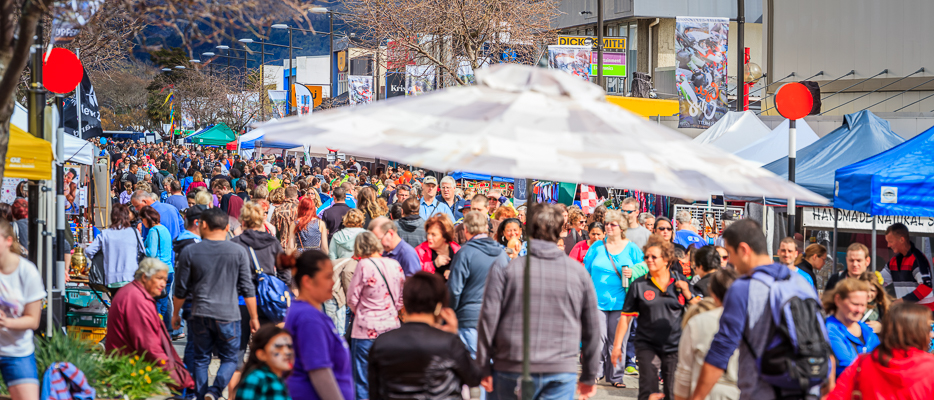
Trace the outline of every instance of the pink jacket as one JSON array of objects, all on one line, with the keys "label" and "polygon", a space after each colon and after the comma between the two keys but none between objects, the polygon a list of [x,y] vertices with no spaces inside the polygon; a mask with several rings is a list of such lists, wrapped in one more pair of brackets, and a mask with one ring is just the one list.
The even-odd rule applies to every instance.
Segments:
[{"label": "pink jacket", "polygon": [[[432,251],[428,244],[427,240],[415,248],[418,255],[422,270],[426,272],[433,273],[435,272],[435,268],[432,257]],[[448,244],[451,246],[453,254],[452,253],[451,258],[460,250],[461,246],[453,241]]]},{"label": "pink jacket", "polygon": [[375,339],[381,334],[399,327],[398,311],[403,308],[402,293],[403,285],[405,278],[404,273],[399,263],[393,259],[381,257],[361,259],[357,264],[349,289],[348,305],[355,314],[351,335],[352,339]]}]

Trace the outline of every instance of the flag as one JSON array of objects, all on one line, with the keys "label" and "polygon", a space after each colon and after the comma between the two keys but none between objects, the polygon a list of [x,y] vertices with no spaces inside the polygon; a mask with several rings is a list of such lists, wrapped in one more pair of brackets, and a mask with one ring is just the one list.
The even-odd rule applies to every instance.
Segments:
[{"label": "flag", "polygon": [[81,104],[81,128],[79,134],[76,100],[73,98],[65,100],[63,111],[64,128],[66,133],[85,139],[103,135],[100,118],[99,106],[94,88],[91,82],[88,74],[85,70],[80,86]]}]

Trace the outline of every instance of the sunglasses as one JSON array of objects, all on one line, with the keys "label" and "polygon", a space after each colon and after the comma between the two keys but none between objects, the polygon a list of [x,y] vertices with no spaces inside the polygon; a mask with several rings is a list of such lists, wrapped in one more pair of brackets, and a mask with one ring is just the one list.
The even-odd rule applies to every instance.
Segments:
[{"label": "sunglasses", "polygon": [[651,255],[645,255],[644,258],[645,261],[652,260],[654,261],[659,259],[662,257]]},{"label": "sunglasses", "polygon": [[637,211],[635,210],[619,210],[623,213],[628,214],[626,215],[633,213]]},{"label": "sunglasses", "polygon": [[621,226],[617,223],[609,223],[605,225],[607,226],[605,227],[609,228],[611,227],[615,228],[619,228]]},{"label": "sunglasses", "polygon": [[670,231],[674,230],[670,227],[659,227],[655,229],[658,231]]}]

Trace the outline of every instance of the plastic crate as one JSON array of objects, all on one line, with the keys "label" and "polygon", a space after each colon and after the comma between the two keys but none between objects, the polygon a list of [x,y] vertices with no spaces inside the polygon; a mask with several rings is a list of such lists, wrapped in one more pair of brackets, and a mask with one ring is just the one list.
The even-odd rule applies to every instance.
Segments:
[{"label": "plastic crate", "polygon": [[98,328],[106,328],[107,324],[107,314],[99,314],[75,312],[69,312],[67,315],[67,326],[74,326]]},{"label": "plastic crate", "polygon": [[71,326],[67,326],[67,331],[70,336],[95,343],[100,343],[105,337],[107,332],[107,328],[93,327]]},{"label": "plastic crate", "polygon": [[66,302],[70,305],[81,308],[89,306],[92,302],[99,300],[90,288],[66,288],[66,293],[67,297]]}]

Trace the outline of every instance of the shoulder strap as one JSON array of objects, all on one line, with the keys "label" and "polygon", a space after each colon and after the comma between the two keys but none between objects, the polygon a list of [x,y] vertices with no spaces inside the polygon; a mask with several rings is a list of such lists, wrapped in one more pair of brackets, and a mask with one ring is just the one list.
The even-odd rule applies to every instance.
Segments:
[{"label": "shoulder strap", "polygon": [[383,280],[392,301],[392,304],[395,305],[395,301],[390,287],[386,278],[383,273],[380,269],[377,263],[370,258],[368,260],[372,263]]},{"label": "shoulder strap", "polygon": [[262,271],[260,267],[254,250],[252,247],[248,247],[256,273],[258,274],[262,273]]},{"label": "shoulder strap", "polygon": [[621,280],[623,279],[622,272],[617,266],[614,259],[613,258],[610,254],[608,250],[606,239],[604,237],[603,241],[605,253],[606,253],[607,257],[610,261],[614,269],[614,272],[619,276]]}]

